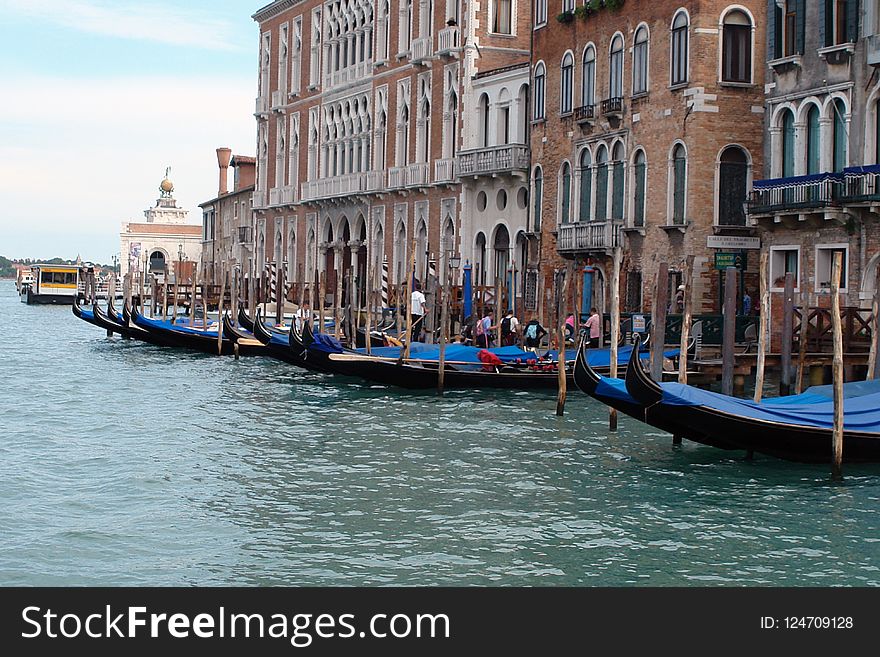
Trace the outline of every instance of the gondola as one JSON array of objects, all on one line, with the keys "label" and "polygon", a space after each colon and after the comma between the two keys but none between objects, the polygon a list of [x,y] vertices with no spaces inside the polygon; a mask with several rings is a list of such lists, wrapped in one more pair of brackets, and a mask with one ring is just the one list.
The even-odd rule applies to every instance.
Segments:
[{"label": "gondola", "polygon": [[[140,328],[132,328],[119,322],[111,315],[109,311],[105,312],[96,301],[93,305],[93,313],[97,323],[109,332],[114,333],[126,338],[143,339],[144,333]],[[108,309],[110,304],[108,303]]]},{"label": "gondola", "polygon": [[292,335],[293,331],[283,333],[275,331],[265,326],[261,319],[259,307],[258,307],[255,320],[250,321],[254,328],[253,337],[262,343],[265,347],[269,356],[276,358],[308,370],[315,371],[325,372],[325,370],[317,370],[306,366],[296,351],[291,348],[290,341],[290,335]]},{"label": "gondola", "polygon": [[263,342],[256,338],[253,334],[238,328],[233,325],[230,314],[226,311],[222,317],[222,328],[224,340],[228,340],[234,345],[238,345],[239,355],[250,355],[271,356],[275,355]]},{"label": "gondola", "polygon": [[[645,421],[654,426],[658,418],[674,414],[679,429],[676,433],[698,442],[705,442],[706,438],[743,449],[793,461],[812,463],[828,463],[832,453],[833,400],[806,399],[801,403],[784,398],[774,403],[757,403],[677,383],[658,384],[649,377],[639,359],[634,360],[627,369],[626,388],[630,395],[645,408]],[[880,392],[844,398],[843,460],[849,462],[880,462]]]},{"label": "gondola", "polygon": [[136,307],[130,309],[132,322],[158,339],[166,346],[193,349],[204,353],[216,355],[231,355],[233,351],[233,344],[230,340],[221,338],[218,351],[218,331],[201,330],[182,326],[174,328],[168,321],[147,318],[139,313]]},{"label": "gondola", "polygon": [[[665,409],[651,408],[651,422],[645,420],[648,409],[627,391],[625,380],[607,377],[600,374],[590,365],[587,356],[586,342],[582,341],[577,353],[574,374],[574,383],[584,393],[600,402],[625,414],[673,435],[683,435],[683,431],[687,431],[689,439],[724,449],[739,449],[736,445],[713,440],[710,436],[699,436],[699,440],[696,439],[697,434],[688,427],[681,427],[676,415]],[[626,371],[629,372],[634,360],[641,364],[642,357],[636,358],[636,354],[645,350],[638,340],[631,353]]]},{"label": "gondola", "polygon": [[72,305],[72,311],[75,316],[84,321],[96,326],[101,327],[101,325],[94,316],[93,310],[87,308],[83,308],[80,304],[80,297],[78,295],[74,297]]}]

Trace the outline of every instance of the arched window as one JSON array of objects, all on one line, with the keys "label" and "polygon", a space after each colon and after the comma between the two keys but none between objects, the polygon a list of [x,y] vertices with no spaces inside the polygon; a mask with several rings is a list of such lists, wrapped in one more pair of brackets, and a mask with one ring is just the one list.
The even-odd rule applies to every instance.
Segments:
[{"label": "arched window", "polygon": [[595,105],[595,88],[596,54],[595,49],[591,44],[585,49],[583,57],[582,80],[582,89],[581,104],[584,106],[591,106]]},{"label": "arched window", "polygon": [[398,166],[403,166],[408,164],[409,150],[409,111],[408,106],[404,105],[401,112],[401,122],[399,130],[399,134],[400,140],[398,146]]},{"label": "arched window", "polygon": [[533,89],[534,87],[534,102],[533,117],[536,121],[545,118],[545,93],[546,71],[543,62],[539,62],[535,68]]},{"label": "arched window", "polygon": [[566,52],[562,60],[561,67],[560,90],[560,114],[566,114],[571,113],[572,109],[573,76],[574,62],[571,52]]},{"label": "arched window", "polygon": [[497,227],[493,241],[494,259],[494,274],[495,280],[506,281],[510,252],[510,237],[507,228],[502,224]]},{"label": "arched window", "polygon": [[613,39],[611,45],[609,65],[609,98],[618,98],[622,97],[623,68],[623,38],[618,34]]},{"label": "arched window", "polygon": [[637,227],[645,226],[646,183],[646,157],[643,150],[638,150],[634,160],[634,188],[633,225]]},{"label": "arched window", "polygon": [[594,221],[604,222],[607,217],[608,174],[608,155],[607,148],[601,144],[596,156],[596,189],[595,212]]},{"label": "arched window", "polygon": [[571,168],[568,162],[564,162],[561,170],[560,183],[560,223],[569,223],[571,216],[570,210],[571,190]]},{"label": "arched window", "polygon": [[633,81],[632,94],[637,95],[647,93],[648,89],[648,31],[645,26],[641,26],[636,32],[634,40],[633,53]]},{"label": "arched window", "polygon": [[479,286],[486,284],[486,238],[484,232],[479,232],[476,237],[475,244],[475,251],[474,256],[475,262],[474,271],[475,279],[474,283]]},{"label": "arched window", "polygon": [[746,226],[746,218],[743,206],[746,200],[748,184],[748,159],[746,154],[741,148],[734,146],[729,146],[721,153],[719,171],[719,187],[718,191],[719,205],[718,224],[724,226]]},{"label": "arched window", "polygon": [[807,114],[806,128],[807,132],[806,142],[806,174],[815,174],[820,173],[820,153],[821,149],[820,134],[820,113],[819,108],[814,104],[812,104]]},{"label": "arched window", "polygon": [[751,48],[752,34],[751,20],[746,13],[740,10],[735,10],[728,12],[724,18],[722,44],[722,80],[726,82],[747,83],[751,82],[752,56]]},{"label": "arched window", "polygon": [[481,94],[478,105],[479,119],[479,134],[480,146],[485,148],[489,146],[489,122],[490,118],[489,99],[487,94]]},{"label": "arched window", "polygon": [[540,232],[541,226],[543,187],[543,175],[541,166],[536,166],[534,173],[533,213],[532,227],[532,231],[536,233]]},{"label": "arched window", "polygon": [[680,225],[685,223],[686,193],[686,155],[684,147],[678,143],[673,150],[671,163],[672,167],[672,223]]},{"label": "arched window", "polygon": [[782,166],[781,168],[783,177],[790,177],[794,175],[795,150],[795,135],[794,116],[790,109],[783,112],[781,123],[782,130],[781,159]]},{"label": "arched window", "polygon": [[581,153],[579,163],[579,221],[590,221],[590,216],[591,195],[592,183],[591,158],[589,150],[585,148]]},{"label": "arched window", "polygon": [[611,219],[617,221],[622,220],[624,211],[624,151],[622,143],[618,142],[614,147],[612,153],[612,202]]},{"label": "arched window", "polygon": [[833,156],[832,161],[834,172],[840,172],[847,166],[847,145],[848,139],[845,118],[846,109],[843,101],[838,98],[832,102],[833,120]]},{"label": "arched window", "polygon": [[670,84],[674,85],[685,84],[688,80],[688,76],[689,36],[688,32],[689,28],[688,16],[686,12],[682,10],[675,15],[672,25],[671,42],[671,52],[670,56],[671,66]]}]

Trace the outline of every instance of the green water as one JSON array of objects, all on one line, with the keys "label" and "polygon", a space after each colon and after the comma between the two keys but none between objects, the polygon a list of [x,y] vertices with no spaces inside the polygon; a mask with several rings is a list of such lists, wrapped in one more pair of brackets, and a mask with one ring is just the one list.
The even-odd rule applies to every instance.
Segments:
[{"label": "green water", "polygon": [[12,283],[0,281],[0,420],[0,585],[877,585],[880,581],[880,466],[847,467],[843,484],[831,483],[828,467],[798,465],[767,458],[746,462],[739,455],[693,444],[673,448],[670,437],[624,417],[617,434],[607,432],[607,410],[576,391],[570,393],[564,418],[555,417],[555,395],[512,392],[413,394],[305,373],[284,363],[256,358],[234,361],[114,339],[71,315],[69,307],[28,307],[18,302]]}]

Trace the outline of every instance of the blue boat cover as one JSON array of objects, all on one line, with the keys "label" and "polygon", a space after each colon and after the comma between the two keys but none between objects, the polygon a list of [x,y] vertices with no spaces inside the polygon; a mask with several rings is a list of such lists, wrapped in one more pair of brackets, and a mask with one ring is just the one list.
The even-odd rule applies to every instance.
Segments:
[{"label": "blue boat cover", "polygon": [[[588,363],[594,368],[606,368],[610,367],[610,348],[604,348],[600,349],[589,349],[586,351]],[[624,366],[628,363],[633,348],[632,344],[618,347],[617,363]],[[664,352],[664,358],[677,358],[680,352],[680,349],[672,349]],[[577,350],[566,350],[565,355],[568,362],[574,361],[577,356]],[[545,356],[554,361],[558,359],[558,352],[553,350],[546,352]],[[648,349],[643,349],[644,354],[640,354],[642,359],[650,358]]]},{"label": "blue boat cover", "polygon": [[193,328],[189,326],[172,322],[168,320],[161,320],[147,317],[143,315],[138,315],[138,322],[162,329],[214,338],[218,337],[218,330],[208,330]]},{"label": "blue boat cover", "polygon": [[[744,399],[740,399],[678,383],[666,383],[662,385],[663,393],[662,403],[674,406],[700,406],[734,416],[773,423],[825,429],[832,429],[834,415],[833,400],[826,398],[822,401],[816,401],[797,404],[763,404]],[[844,427],[851,431],[880,433],[880,393],[844,398]]]}]

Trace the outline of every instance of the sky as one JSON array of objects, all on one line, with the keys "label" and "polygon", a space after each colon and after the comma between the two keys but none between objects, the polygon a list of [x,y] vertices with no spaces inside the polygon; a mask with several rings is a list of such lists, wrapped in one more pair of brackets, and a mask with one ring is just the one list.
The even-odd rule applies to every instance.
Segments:
[{"label": "sky", "polygon": [[251,17],[266,1],[235,0],[0,0],[0,186],[0,254],[10,258],[75,258],[107,263],[118,253],[121,222],[143,220],[143,211],[154,205],[166,167],[170,166],[178,204],[189,211],[189,222],[201,222],[199,203],[217,196],[218,176],[215,148],[227,145],[235,154],[254,155],[256,139],[254,108],[257,80],[258,27]]}]

